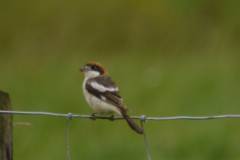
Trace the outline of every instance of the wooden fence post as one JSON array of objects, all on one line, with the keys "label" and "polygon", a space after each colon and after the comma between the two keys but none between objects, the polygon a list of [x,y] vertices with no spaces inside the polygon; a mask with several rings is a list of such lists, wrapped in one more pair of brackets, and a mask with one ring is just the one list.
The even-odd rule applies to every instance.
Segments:
[{"label": "wooden fence post", "polygon": [[[12,140],[12,123],[13,115],[11,114],[1,114],[0,112],[0,160],[12,160],[13,158]],[[11,107],[10,99],[9,94],[4,92],[0,91],[0,110],[12,110]]]}]

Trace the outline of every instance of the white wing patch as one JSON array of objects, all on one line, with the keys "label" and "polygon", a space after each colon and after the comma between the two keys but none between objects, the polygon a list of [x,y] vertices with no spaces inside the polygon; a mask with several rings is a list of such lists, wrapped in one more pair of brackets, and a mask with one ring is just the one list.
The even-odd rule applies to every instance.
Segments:
[{"label": "white wing patch", "polygon": [[118,91],[118,87],[111,87],[109,88],[102,85],[96,82],[91,82],[90,84],[93,88],[99,90],[97,91],[103,92],[110,91],[111,92]]},{"label": "white wing patch", "polygon": [[100,96],[102,100],[106,100],[106,97],[105,97],[101,95]]}]

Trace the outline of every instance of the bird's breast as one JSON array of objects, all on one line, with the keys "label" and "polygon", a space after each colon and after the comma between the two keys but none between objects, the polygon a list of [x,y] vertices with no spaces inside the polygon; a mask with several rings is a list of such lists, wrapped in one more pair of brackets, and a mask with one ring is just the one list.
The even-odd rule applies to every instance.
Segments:
[{"label": "bird's breast", "polygon": [[120,108],[117,107],[103,100],[98,98],[87,91],[83,85],[83,92],[86,100],[89,105],[94,111],[95,112],[99,114],[100,115],[110,115],[115,113],[121,116],[122,116],[121,113]]}]

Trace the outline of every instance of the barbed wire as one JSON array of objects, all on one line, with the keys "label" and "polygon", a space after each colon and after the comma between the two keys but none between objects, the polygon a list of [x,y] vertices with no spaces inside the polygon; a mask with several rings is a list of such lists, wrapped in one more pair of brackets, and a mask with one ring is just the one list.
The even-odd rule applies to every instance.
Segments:
[{"label": "barbed wire", "polygon": [[[144,122],[147,120],[182,120],[207,120],[212,119],[231,118],[240,118],[240,115],[225,115],[207,116],[203,116],[199,117],[193,116],[183,116],[165,117],[147,117],[144,115],[140,116],[131,116],[132,119],[140,119],[140,121],[143,132],[144,139],[148,157],[148,160],[152,160],[151,159],[148,147],[146,136],[142,122]],[[68,139],[68,128],[69,118],[70,120],[73,118],[92,118],[92,116],[90,115],[75,115],[71,113],[65,114],[54,113],[46,112],[41,112],[23,111],[12,111],[0,110],[0,113],[5,114],[15,114],[34,115],[43,115],[50,116],[63,117],[67,117],[66,132],[66,144],[67,156],[67,160],[70,160],[69,148]],[[101,117],[95,116],[96,119],[111,119],[111,117]],[[114,120],[119,120],[124,119],[121,117],[114,117]]]}]

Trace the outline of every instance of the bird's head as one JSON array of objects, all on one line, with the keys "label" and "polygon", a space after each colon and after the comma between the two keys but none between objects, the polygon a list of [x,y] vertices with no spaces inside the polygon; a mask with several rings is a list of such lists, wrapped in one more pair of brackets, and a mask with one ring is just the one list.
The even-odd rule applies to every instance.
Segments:
[{"label": "bird's head", "polygon": [[102,65],[97,62],[89,62],[91,63],[87,63],[84,67],[80,69],[80,71],[85,73],[85,78],[93,78],[98,76],[107,75],[109,74],[107,72]]}]

